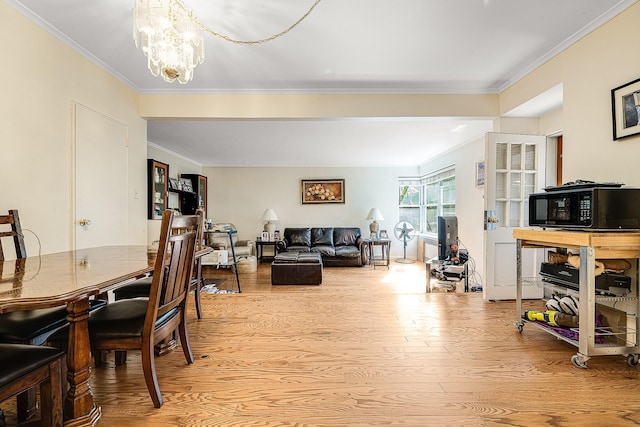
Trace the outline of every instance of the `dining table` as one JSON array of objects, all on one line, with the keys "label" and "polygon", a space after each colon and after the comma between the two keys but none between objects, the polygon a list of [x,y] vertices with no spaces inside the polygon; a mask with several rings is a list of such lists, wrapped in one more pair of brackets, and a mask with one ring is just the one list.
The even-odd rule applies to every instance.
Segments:
[{"label": "dining table", "polygon": [[[69,336],[67,353],[68,387],[64,401],[64,412],[65,426],[94,426],[100,421],[101,409],[94,400],[90,386],[91,358],[88,324],[90,298],[107,293],[151,273],[154,268],[156,252],[143,245],[123,245],[79,249],[0,262],[0,314],[20,310],[31,310],[66,305],[69,325]],[[196,252],[196,264],[202,255],[210,252],[211,248],[205,247]],[[198,281],[202,281],[200,268],[194,268]]]}]

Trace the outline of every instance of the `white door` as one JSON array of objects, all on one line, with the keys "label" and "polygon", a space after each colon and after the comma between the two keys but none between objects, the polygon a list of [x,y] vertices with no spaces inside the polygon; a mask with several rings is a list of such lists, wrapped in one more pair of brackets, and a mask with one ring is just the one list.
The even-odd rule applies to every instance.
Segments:
[{"label": "white door", "polygon": [[[544,188],[545,175],[544,171],[546,138],[542,136],[492,133],[487,133],[486,138],[485,177],[485,268],[486,282],[483,288],[484,298],[488,300],[516,299],[516,242],[512,235],[513,229],[527,227],[529,210],[528,195],[540,191]],[[542,251],[528,250],[522,252],[523,277],[534,277],[538,275],[539,267],[543,255]],[[523,290],[523,298],[542,298],[543,288],[534,285],[524,285]]]},{"label": "white door", "polygon": [[75,103],[74,110],[75,145],[74,149],[75,171],[75,209],[74,228],[76,249],[98,246],[127,244],[128,218],[128,142],[126,125],[84,106]]}]

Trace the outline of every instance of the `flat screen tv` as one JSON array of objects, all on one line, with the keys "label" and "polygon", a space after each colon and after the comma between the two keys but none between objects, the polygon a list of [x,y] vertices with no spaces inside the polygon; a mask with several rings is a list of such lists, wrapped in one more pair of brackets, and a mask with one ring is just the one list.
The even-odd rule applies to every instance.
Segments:
[{"label": "flat screen tv", "polygon": [[458,224],[456,216],[438,216],[437,226],[438,236],[438,260],[445,260],[450,259],[458,255],[452,250],[452,245],[458,245]]}]

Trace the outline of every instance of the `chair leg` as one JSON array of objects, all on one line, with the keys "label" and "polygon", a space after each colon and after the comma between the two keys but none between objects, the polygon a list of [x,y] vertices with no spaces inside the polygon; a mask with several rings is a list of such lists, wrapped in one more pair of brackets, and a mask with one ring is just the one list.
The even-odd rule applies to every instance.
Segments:
[{"label": "chair leg", "polygon": [[195,290],[194,294],[196,311],[198,320],[202,318],[201,305],[201,299],[200,297],[202,284],[203,286],[204,279],[202,275],[202,270],[201,257],[196,262],[196,279]]},{"label": "chair leg", "polygon": [[150,341],[145,345],[143,345],[141,350],[142,356],[142,364],[145,382],[154,405],[154,407],[159,408],[162,406],[163,402],[158,383],[156,373],[155,362],[154,347]]},{"label": "chair leg", "polygon": [[37,414],[37,391],[36,387],[33,387],[21,393],[17,397],[17,408],[16,406],[18,422],[22,422],[27,421]]},{"label": "chair leg", "polygon": [[106,356],[107,352],[103,350],[97,350],[93,353],[94,357],[94,364],[96,368],[99,368],[105,365],[106,361]]},{"label": "chair leg", "polygon": [[115,363],[116,367],[118,366],[122,366],[126,364],[127,356],[127,351],[123,350],[117,350],[116,349],[114,359],[115,357]]},{"label": "chair leg", "polygon": [[54,361],[49,364],[49,378],[40,384],[41,404],[41,423],[45,426],[62,426],[63,422],[63,406],[61,372],[62,372],[61,363],[65,358]]},{"label": "chair leg", "polygon": [[197,316],[198,319],[202,319],[201,302],[201,297],[200,299],[201,291],[201,279],[198,279],[198,283],[196,284],[194,293],[195,305]]},{"label": "chair leg", "polygon": [[183,310],[182,317],[182,321],[178,327],[179,337],[183,352],[186,360],[188,364],[194,363],[194,357],[191,349],[187,331],[186,320],[186,316]]}]

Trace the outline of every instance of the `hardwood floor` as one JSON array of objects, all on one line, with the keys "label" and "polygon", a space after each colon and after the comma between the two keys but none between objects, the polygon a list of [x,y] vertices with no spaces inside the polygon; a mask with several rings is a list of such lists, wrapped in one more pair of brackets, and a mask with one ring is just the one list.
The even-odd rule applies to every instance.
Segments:
[{"label": "hardwood floor", "polygon": [[[144,385],[139,354],[131,352],[126,366],[115,368],[111,358],[106,366],[92,371],[92,389],[102,410],[102,426],[525,426],[623,426],[640,424],[639,398],[640,394],[639,369],[628,367],[622,356],[593,357],[587,369],[574,368],[570,359],[577,349],[530,326],[521,334],[514,329],[514,302],[484,302],[481,294],[443,293],[426,294],[424,265],[392,263],[389,272],[384,268],[325,268],[323,285],[270,287],[268,263],[260,265],[258,272],[241,275],[243,294],[204,295],[203,300],[204,319],[197,320],[193,306],[188,327],[196,363],[186,366],[181,350],[157,358],[158,376],[165,406],[155,410]],[[228,277],[222,288],[233,285],[228,271],[206,270],[207,277]],[[539,302],[526,303],[537,308]]]}]

